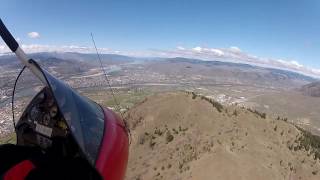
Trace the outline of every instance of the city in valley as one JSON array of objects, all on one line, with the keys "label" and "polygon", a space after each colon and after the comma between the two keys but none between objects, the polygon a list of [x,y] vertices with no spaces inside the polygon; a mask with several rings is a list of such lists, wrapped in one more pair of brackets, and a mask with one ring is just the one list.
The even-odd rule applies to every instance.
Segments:
[{"label": "city in valley", "polygon": [[[32,55],[42,66],[54,75],[65,81],[72,87],[96,101],[119,112],[125,112],[137,103],[144,100],[148,96],[162,92],[184,91],[191,92],[213,99],[225,105],[232,105],[259,110],[268,114],[268,116],[286,118],[291,122],[298,124],[318,134],[320,127],[320,113],[317,109],[320,99],[307,93],[303,90],[304,86],[317,81],[314,78],[290,71],[262,67],[246,64],[216,61],[203,61],[198,59],[176,58],[139,58],[109,54],[102,55],[104,70],[102,70],[95,56],[90,54],[68,53],[38,53]],[[11,99],[14,81],[21,68],[14,56],[7,55],[0,57],[0,81],[1,85],[0,94],[1,109],[0,136],[4,137],[13,132],[11,104]],[[17,118],[25,106],[41,88],[41,83],[26,70],[18,81],[14,106],[14,112]],[[109,87],[104,75],[105,71],[110,82]],[[116,101],[112,95],[114,90]],[[115,104],[118,100],[119,105]]]}]

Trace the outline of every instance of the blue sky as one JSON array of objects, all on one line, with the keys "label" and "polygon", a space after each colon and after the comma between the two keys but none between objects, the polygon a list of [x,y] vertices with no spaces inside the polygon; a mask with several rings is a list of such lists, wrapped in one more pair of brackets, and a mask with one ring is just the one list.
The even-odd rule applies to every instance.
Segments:
[{"label": "blue sky", "polygon": [[[20,43],[60,46],[74,45],[83,46],[92,46],[89,32],[93,32],[98,46],[123,51],[146,51],[151,49],[164,50],[174,49],[178,46],[191,49],[195,47],[225,49],[234,46],[240,48],[242,52],[259,57],[278,59],[297,62],[311,68],[320,69],[320,1],[314,0],[288,0],[242,1],[236,0],[232,1],[196,0],[141,0],[113,1],[109,0],[99,1],[75,1],[69,0],[65,1],[59,0],[52,1],[40,0],[27,1],[19,0],[2,0],[0,7],[0,16],[14,35],[20,39]],[[40,37],[31,39],[28,35],[29,32],[38,32]]]}]

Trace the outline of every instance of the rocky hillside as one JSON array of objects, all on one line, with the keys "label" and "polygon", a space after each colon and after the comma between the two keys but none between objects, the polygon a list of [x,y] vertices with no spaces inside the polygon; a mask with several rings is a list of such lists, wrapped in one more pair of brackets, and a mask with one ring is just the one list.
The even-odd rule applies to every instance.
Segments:
[{"label": "rocky hillside", "polygon": [[273,119],[260,112],[235,106],[225,107],[212,100],[192,93],[178,92],[174,93],[167,93],[149,97],[129,110],[126,115],[131,128],[132,138],[126,179],[130,180],[155,179],[193,179],[197,180],[214,179],[288,179],[320,179],[319,151],[317,149],[320,145],[318,137],[312,135],[286,122],[286,119],[279,118]]},{"label": "rocky hillside", "polygon": [[303,86],[302,87],[300,90],[302,92],[307,95],[315,97],[320,97],[320,82],[312,82],[314,83],[310,83]]}]

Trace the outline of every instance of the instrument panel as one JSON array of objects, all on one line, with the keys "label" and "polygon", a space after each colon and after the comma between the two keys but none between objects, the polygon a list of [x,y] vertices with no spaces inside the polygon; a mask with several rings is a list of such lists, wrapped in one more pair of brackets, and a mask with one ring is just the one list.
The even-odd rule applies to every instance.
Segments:
[{"label": "instrument panel", "polygon": [[35,97],[26,108],[19,121],[16,128],[18,136],[17,143],[23,145],[38,145],[43,148],[47,148],[51,146],[54,138],[62,138],[67,136],[69,132],[67,127],[66,122],[60,112],[54,98],[48,88],[44,88]]}]

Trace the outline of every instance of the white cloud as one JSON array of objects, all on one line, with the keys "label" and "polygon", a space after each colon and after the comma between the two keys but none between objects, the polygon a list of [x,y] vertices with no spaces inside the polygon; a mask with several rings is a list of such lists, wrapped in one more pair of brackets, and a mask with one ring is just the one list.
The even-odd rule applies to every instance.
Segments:
[{"label": "white cloud", "polygon": [[296,61],[291,61],[289,62],[298,68],[302,68],[303,66],[304,65],[300,64]]},{"label": "white cloud", "polygon": [[196,47],[191,49],[197,52],[201,52],[202,50],[202,48],[200,47]]},{"label": "white cloud", "polygon": [[41,35],[37,32],[29,32],[28,35],[30,38],[39,38],[40,36]]},{"label": "white cloud", "polygon": [[214,53],[218,56],[223,56],[224,54],[225,53],[221,50],[217,49],[210,49],[210,51]]},{"label": "white cloud", "polygon": [[316,74],[320,74],[320,69],[313,69],[312,67],[311,71]]},{"label": "white cloud", "polygon": [[187,54],[191,55],[190,54],[194,53],[194,52],[200,54],[198,55],[219,56],[223,56],[225,54],[222,50],[213,48],[209,49],[211,48],[205,48],[197,46],[198,47],[195,47],[191,49],[193,52],[187,52],[189,51],[185,48],[183,49],[178,49],[180,50],[184,50]]},{"label": "white cloud", "polygon": [[180,50],[185,50],[185,48],[181,46],[178,46],[177,49]]},{"label": "white cloud", "polygon": [[[89,53],[95,53],[95,49],[93,47],[81,46],[72,45],[62,46],[45,45],[35,44],[23,44],[19,46],[27,53],[47,52],[70,52]],[[11,52],[9,48],[8,47],[4,45],[0,45],[0,54],[5,54]],[[119,54],[119,51],[115,51],[111,50],[108,48],[98,48],[99,52],[102,53],[113,53],[118,52]]]},{"label": "white cloud", "polygon": [[235,46],[231,46],[229,49],[234,52],[241,52],[241,49],[240,48]]},{"label": "white cloud", "polygon": [[296,61],[288,61],[280,59],[278,60],[271,60],[270,62],[276,65],[276,66],[285,68],[293,70],[301,71],[305,71],[305,72],[307,71],[312,72],[311,68],[308,68],[301,64]]}]

